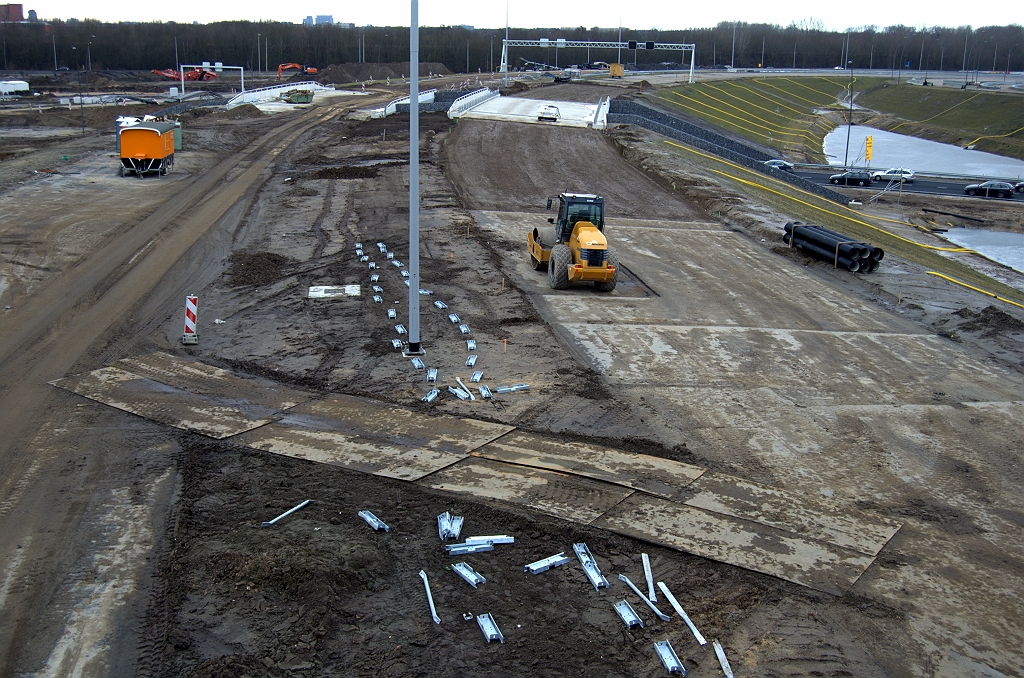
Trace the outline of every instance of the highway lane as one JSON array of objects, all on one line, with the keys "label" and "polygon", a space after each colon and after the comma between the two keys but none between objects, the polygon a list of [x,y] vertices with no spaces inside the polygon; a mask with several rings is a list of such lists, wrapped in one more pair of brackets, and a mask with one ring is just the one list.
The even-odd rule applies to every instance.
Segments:
[{"label": "highway lane", "polygon": [[[917,178],[914,182],[904,184],[903,192],[909,193],[958,197],[968,197],[964,192],[964,188],[971,183],[978,182],[957,181],[946,179]],[[876,194],[884,190],[887,186],[887,182],[875,182],[865,187],[836,185],[830,184],[829,177],[842,172],[835,170],[825,171],[796,169],[795,174],[812,182],[841,190],[848,189],[852,191],[851,195],[863,196]],[[1022,199],[1024,194],[1014,192],[1012,199]],[[895,183],[891,190],[899,190]]]}]

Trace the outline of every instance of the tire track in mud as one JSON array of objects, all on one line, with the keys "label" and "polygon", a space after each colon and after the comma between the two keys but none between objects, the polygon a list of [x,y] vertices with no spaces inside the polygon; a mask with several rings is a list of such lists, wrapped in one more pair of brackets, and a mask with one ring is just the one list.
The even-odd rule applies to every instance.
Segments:
[{"label": "tire track in mud", "polygon": [[[181,238],[194,242],[214,224],[215,218],[204,224],[195,218],[204,211],[227,211],[237,199],[231,200],[259,175],[253,170],[267,165],[307,128],[323,121],[324,112],[288,122],[249,148],[229,158],[184,190],[177,199],[167,202],[129,232],[106,245],[56,280],[22,308],[17,329],[0,339],[0,369],[5,374],[6,390],[0,397],[0,428],[6,435],[0,439],[0,468],[5,486],[25,467],[18,454],[9,454],[31,413],[38,409],[50,388],[39,386],[62,375],[72,367],[89,345],[114,323],[125,317],[181,255]],[[226,181],[228,175],[237,170],[235,181]],[[116,300],[108,293],[120,288]],[[166,251],[178,244],[178,251]]]},{"label": "tire track in mud", "polygon": [[[53,450],[47,455],[23,436],[34,429],[49,437],[38,425],[41,409],[52,421],[71,421],[76,403],[48,386],[47,380],[59,377],[85,358],[91,366],[88,350],[106,335],[116,339],[101,355],[119,357],[116,353],[167,316],[134,324],[131,314],[149,298],[153,308],[161,305],[152,297],[169,298],[163,288],[152,294],[165,275],[174,271],[179,261],[254,185],[283,150],[295,143],[302,133],[336,113],[334,107],[315,110],[280,125],[198,178],[123,235],[106,243],[58,277],[20,310],[18,323],[0,339],[0,368],[5,372],[5,390],[0,396],[0,428],[5,434],[0,441],[0,495],[5,496],[4,513],[16,508],[25,519],[14,525],[9,518],[0,522],[0,543],[12,545],[24,533],[42,532],[46,537],[32,541],[32,552],[25,555],[26,562],[42,562],[37,554],[67,548],[66,540],[84,516],[73,505],[54,511],[52,497],[41,496],[38,486],[47,470],[59,470],[54,463],[70,451]],[[69,558],[47,559],[41,572],[15,600],[8,596],[4,613],[11,624],[0,652],[0,674],[17,670],[30,642],[30,630],[36,622],[31,613],[53,582],[66,578]],[[50,528],[42,531],[35,524],[43,519]]]}]

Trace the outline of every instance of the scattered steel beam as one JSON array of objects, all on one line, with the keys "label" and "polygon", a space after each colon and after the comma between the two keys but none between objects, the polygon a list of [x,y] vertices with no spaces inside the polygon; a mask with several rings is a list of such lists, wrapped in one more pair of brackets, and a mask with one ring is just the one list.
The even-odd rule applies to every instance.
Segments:
[{"label": "scattered steel beam", "polygon": [[614,604],[614,609],[622,620],[626,625],[628,629],[637,626],[644,628],[644,623],[640,617],[625,599]]},{"label": "scattered steel beam", "polygon": [[524,571],[533,574],[538,574],[552,568],[558,567],[567,563],[570,561],[569,557],[565,556],[563,551],[557,554],[531,563],[524,566]]},{"label": "scattered steel beam", "polygon": [[375,531],[382,529],[386,532],[389,532],[389,526],[379,519],[371,512],[367,510],[363,510],[358,512],[359,517],[363,518]]},{"label": "scattered steel beam", "polygon": [[648,554],[642,552],[642,559],[646,581],[648,586],[648,597],[651,602],[656,602],[656,595],[650,561]]},{"label": "scattered steel beam", "polygon": [[437,614],[436,611],[429,584],[427,575],[424,570],[420,570],[419,575],[423,582],[432,618],[435,624],[440,624],[441,620]]},{"label": "scattered steel beam", "polygon": [[685,669],[672,647],[670,641],[666,640],[655,642],[655,650],[669,674],[673,674],[677,673],[683,676],[687,675]]},{"label": "scattered steel beam", "polygon": [[706,640],[693,623],[683,609],[674,596],[663,582],[658,582],[658,586],[665,595],[665,597],[687,625],[700,645],[703,646],[707,644]]},{"label": "scattered steel beam", "polygon": [[619,579],[625,583],[632,589],[651,610],[663,621],[669,621],[670,617],[661,612],[654,604],[654,603],[645,596],[643,594],[625,575],[620,574]]},{"label": "scattered steel beam", "polygon": [[484,614],[477,616],[477,621],[488,643],[492,640],[499,640],[503,645],[504,639],[493,618],[488,612]]},{"label": "scattered steel beam", "polygon": [[486,583],[486,579],[465,562],[461,562],[452,565],[453,571],[474,588],[477,588],[478,584]]},{"label": "scattered steel beam", "polygon": [[724,650],[718,639],[714,639],[712,643],[724,674],[725,674],[726,678],[734,678],[733,672],[724,652]]},{"label": "scattered steel beam", "polygon": [[607,580],[600,571],[593,556],[585,543],[574,543],[573,548],[580,562],[585,574],[597,591],[603,587],[608,587],[609,585]]},{"label": "scattered steel beam", "polygon": [[506,535],[492,535],[488,536],[475,536],[469,537],[464,541],[468,544],[481,544],[485,543],[496,544],[510,544],[514,543],[514,537]]},{"label": "scattered steel beam", "polygon": [[288,516],[309,504],[313,502],[313,500],[309,499],[304,501],[273,519],[262,523],[261,526],[264,527],[272,526],[280,520]]}]

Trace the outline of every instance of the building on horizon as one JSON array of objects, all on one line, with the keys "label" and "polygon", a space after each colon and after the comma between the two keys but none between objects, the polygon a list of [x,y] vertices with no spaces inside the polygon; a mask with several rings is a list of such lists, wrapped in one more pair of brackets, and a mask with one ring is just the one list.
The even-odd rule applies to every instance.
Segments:
[{"label": "building on horizon", "polygon": [[20,22],[24,21],[23,6],[22,4],[4,4],[0,6],[0,22]]},{"label": "building on horizon", "polygon": [[315,25],[333,24],[333,15],[317,15],[315,19]]}]

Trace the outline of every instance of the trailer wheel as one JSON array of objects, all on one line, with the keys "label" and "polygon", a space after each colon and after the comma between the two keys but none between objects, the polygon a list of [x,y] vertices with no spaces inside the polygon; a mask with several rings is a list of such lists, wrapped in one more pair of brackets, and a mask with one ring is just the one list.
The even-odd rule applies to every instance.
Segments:
[{"label": "trailer wheel", "polygon": [[568,267],[572,261],[572,254],[568,247],[557,243],[552,249],[549,261],[548,276],[549,284],[552,289],[559,290],[566,290],[569,286],[568,271]]},{"label": "trailer wheel", "polygon": [[543,270],[546,266],[545,262],[540,261],[534,256],[532,252],[529,252],[529,256],[532,269],[536,271]]},{"label": "trailer wheel", "polygon": [[607,258],[608,264],[614,268],[615,272],[611,280],[607,281],[599,281],[595,282],[595,289],[600,292],[610,292],[614,290],[617,284],[617,280],[619,267],[618,262],[617,255],[614,249],[610,247],[608,249]]}]

